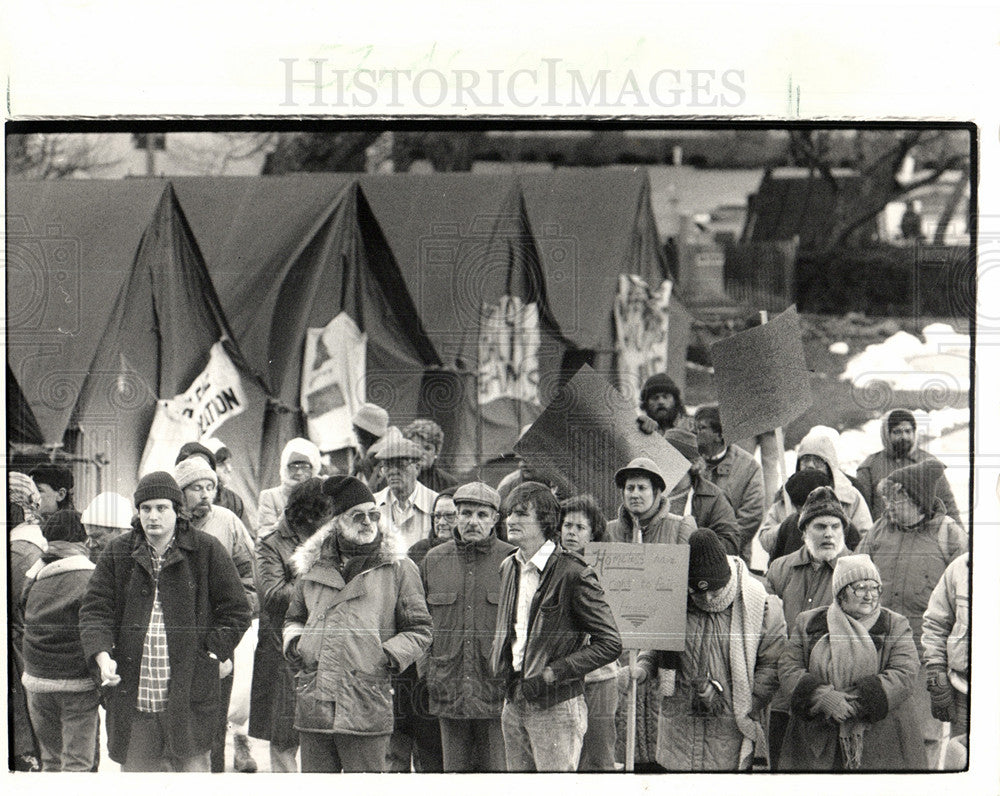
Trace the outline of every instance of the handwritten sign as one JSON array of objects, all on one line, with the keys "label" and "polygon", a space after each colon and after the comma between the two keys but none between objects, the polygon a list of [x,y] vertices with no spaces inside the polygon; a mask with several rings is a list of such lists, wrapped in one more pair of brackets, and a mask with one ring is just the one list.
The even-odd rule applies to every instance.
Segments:
[{"label": "handwritten sign", "polygon": [[689,545],[609,543],[591,543],[586,545],[584,557],[596,571],[617,624],[624,648],[683,651],[685,639]]},{"label": "handwritten sign", "polygon": [[720,421],[725,438],[732,441],[752,438],[759,434],[780,428],[805,412],[813,402],[799,319],[793,306],[767,323],[721,340],[711,346],[711,355],[719,402]]}]

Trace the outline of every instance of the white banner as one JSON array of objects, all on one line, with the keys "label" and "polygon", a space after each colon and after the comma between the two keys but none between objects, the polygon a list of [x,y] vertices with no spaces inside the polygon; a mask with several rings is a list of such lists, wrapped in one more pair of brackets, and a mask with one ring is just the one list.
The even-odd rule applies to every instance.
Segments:
[{"label": "white banner", "polygon": [[668,306],[672,287],[671,280],[665,280],[654,293],[642,278],[634,274],[619,274],[619,290],[615,298],[614,311],[619,386],[628,394],[638,395],[642,384],[650,376],[656,373],[666,372],[669,328]]},{"label": "white banner", "polygon": [[171,471],[179,448],[185,443],[211,436],[226,420],[243,412],[247,403],[239,373],[227,355],[222,343],[218,342],[211,346],[208,365],[194,380],[186,392],[171,399],[158,400],[154,418],[140,464],[140,476],[159,470]]},{"label": "white banner", "polygon": [[308,436],[323,452],[355,446],[352,424],[353,415],[365,400],[365,368],[367,337],[348,314],[341,312],[325,328],[307,328],[302,372],[301,405],[307,419]]},{"label": "white banner", "polygon": [[529,403],[540,404],[538,396],[538,351],[542,338],[538,323],[538,305],[533,302],[526,305],[518,296],[504,296],[498,304],[484,304],[479,325],[479,405],[483,406],[500,398],[511,398]]}]

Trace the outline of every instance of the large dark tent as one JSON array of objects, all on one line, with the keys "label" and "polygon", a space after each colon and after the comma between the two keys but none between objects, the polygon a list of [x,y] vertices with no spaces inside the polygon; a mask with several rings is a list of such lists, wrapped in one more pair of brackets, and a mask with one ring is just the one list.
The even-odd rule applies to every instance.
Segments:
[{"label": "large dark tent", "polygon": [[[44,288],[43,302],[36,315],[10,323],[7,365],[28,407],[19,416],[33,416],[46,448],[65,446],[78,458],[97,465],[100,476],[77,489],[85,500],[99,489],[132,493],[158,398],[170,398],[185,391],[206,364],[212,344],[231,335],[211,282],[171,187],[161,180],[11,183],[7,203],[34,238],[24,244],[45,255],[30,262]],[[227,352],[237,366],[242,361],[238,350],[230,341]]]}]

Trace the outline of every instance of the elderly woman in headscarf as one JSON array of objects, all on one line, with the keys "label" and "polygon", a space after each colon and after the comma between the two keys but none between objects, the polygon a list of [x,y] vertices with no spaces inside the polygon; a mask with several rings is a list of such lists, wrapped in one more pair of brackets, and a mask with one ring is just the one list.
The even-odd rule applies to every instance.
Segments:
[{"label": "elderly woman in headscarf", "polygon": [[263,490],[259,495],[257,539],[265,536],[277,527],[292,490],[298,484],[312,477],[320,475],[321,455],[317,446],[308,439],[298,437],[290,440],[283,448],[280,459],[280,476],[281,482],[279,486]]},{"label": "elderly woman in headscarf", "polygon": [[283,652],[296,671],[295,729],[299,731],[302,772],[379,772],[384,769],[388,742],[393,726],[392,676],[406,669],[429,650],[433,629],[417,567],[400,547],[399,540],[391,531],[383,533],[380,514],[368,485],[350,476],[332,476],[324,481],[322,491],[331,498],[333,516],[296,550],[291,560],[298,576],[283,625]]},{"label": "elderly woman in headscarf", "polygon": [[881,606],[882,579],[868,555],[860,554],[838,559],[833,575],[834,602],[830,606],[803,612],[797,619],[779,666],[783,685],[791,694],[791,716],[778,764],[781,770],[822,771],[923,770],[927,769],[914,695],[920,666],[909,623],[905,617]]}]

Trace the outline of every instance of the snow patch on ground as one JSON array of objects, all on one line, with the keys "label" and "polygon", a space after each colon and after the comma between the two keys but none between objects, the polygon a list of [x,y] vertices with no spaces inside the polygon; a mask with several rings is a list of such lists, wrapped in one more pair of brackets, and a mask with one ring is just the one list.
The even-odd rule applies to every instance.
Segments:
[{"label": "snow patch on ground", "polygon": [[840,378],[850,382],[857,388],[874,388],[883,384],[894,390],[933,392],[939,397],[968,392],[970,386],[969,373],[971,340],[968,335],[959,334],[948,324],[936,323],[929,325],[922,330],[923,341],[906,332],[900,331],[880,343],[871,345],[848,361]]}]

